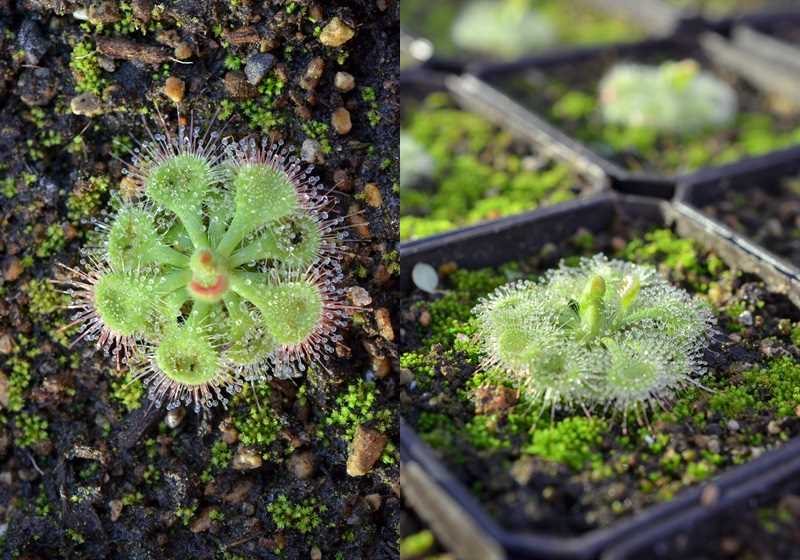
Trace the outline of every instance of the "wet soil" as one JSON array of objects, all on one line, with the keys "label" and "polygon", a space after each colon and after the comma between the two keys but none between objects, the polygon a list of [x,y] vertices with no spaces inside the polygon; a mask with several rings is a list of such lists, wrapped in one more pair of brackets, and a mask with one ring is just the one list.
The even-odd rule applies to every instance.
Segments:
[{"label": "wet soil", "polygon": [[[396,558],[399,508],[398,458],[392,444],[399,437],[393,421],[383,422],[389,442],[382,459],[363,477],[346,474],[351,431],[371,414],[393,419],[396,395],[394,334],[391,327],[397,267],[395,248],[399,225],[398,168],[399,4],[391,0],[227,2],[98,2],[87,5],[61,0],[0,1],[0,365],[0,521],[2,558],[285,558]],[[178,119],[192,115],[196,124],[221,128],[233,138],[263,135],[281,141],[311,163],[337,199],[336,213],[349,216],[352,236],[345,249],[343,289],[362,288],[358,298],[370,308],[356,317],[328,371],[287,382],[276,381],[259,390],[259,406],[251,394],[225,409],[171,414],[149,408],[136,384],[128,388],[109,360],[86,342],[69,349],[68,337],[57,329],[68,321],[63,299],[47,282],[59,274],[58,264],[77,265],[81,247],[97,240],[94,222],[103,219],[121,193],[123,163],[138,139],[145,139],[144,121],[157,128],[156,110],[174,131]],[[363,385],[372,394],[371,410],[346,425],[329,421],[344,406],[343,395]],[[324,28],[336,18],[356,34],[340,46],[323,45]],[[290,506],[314,504],[281,528],[273,512],[284,496]],[[350,112],[351,130],[338,130],[331,118],[340,107]],[[355,86],[348,90],[335,86],[337,72],[350,74]],[[269,443],[242,444],[244,428]],[[252,469],[236,468],[233,460],[250,446],[255,453],[241,455]],[[262,74],[258,87],[249,83],[244,72]],[[310,459],[311,473],[295,460],[299,456]],[[167,78],[178,78],[184,87],[168,88]]]}]

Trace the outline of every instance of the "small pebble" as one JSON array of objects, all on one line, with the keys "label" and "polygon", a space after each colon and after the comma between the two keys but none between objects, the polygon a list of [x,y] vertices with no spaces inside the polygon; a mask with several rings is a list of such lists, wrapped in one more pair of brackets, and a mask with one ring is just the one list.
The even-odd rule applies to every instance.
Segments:
[{"label": "small pebble", "polygon": [[739,423],[735,420],[732,419],[727,422],[727,426],[730,431],[737,431],[741,428],[740,427]]},{"label": "small pebble", "polygon": [[13,338],[8,334],[2,334],[0,337],[0,354],[5,354],[7,355],[13,352],[14,348]]},{"label": "small pebble", "polygon": [[289,467],[297,478],[301,480],[307,480],[313,476],[315,468],[315,458],[312,452],[308,451],[294,453],[288,460]]},{"label": "small pebble", "polygon": [[70,108],[73,114],[90,117],[99,116],[104,112],[100,98],[96,94],[89,92],[78,95],[70,100]]},{"label": "small pebble", "polygon": [[368,205],[374,208],[380,208],[383,202],[381,193],[378,187],[375,183],[367,183],[364,188],[365,200]]},{"label": "small pebble", "polygon": [[753,326],[753,315],[749,310],[745,310],[738,316],[738,320],[742,325],[747,326]]},{"label": "small pebble", "polygon": [[338,17],[334,17],[322,30],[318,38],[322,44],[332,47],[338,47],[346,43],[354,37],[355,31]]},{"label": "small pebble", "polygon": [[423,310],[420,314],[418,320],[419,324],[424,327],[428,327],[431,323],[432,317],[428,310]]},{"label": "small pebble", "polygon": [[377,325],[381,334],[387,341],[395,341],[395,335],[391,320],[391,316],[389,310],[386,308],[380,308],[375,311],[375,317]]},{"label": "small pebble", "polygon": [[189,528],[192,533],[198,533],[207,531],[211,527],[211,522],[210,513],[215,509],[211,507],[207,507],[202,510],[193,520]]},{"label": "small pebble", "polygon": [[355,306],[360,307],[367,307],[372,303],[372,299],[368,291],[362,287],[358,286],[354,286],[348,289],[348,295],[350,300]]},{"label": "small pebble", "polygon": [[275,63],[275,58],[273,55],[265,53],[256,53],[248,57],[244,70],[246,76],[249,83],[253,85],[258,85],[264,76],[271,70]]},{"label": "small pebble", "polygon": [[187,60],[193,56],[193,52],[191,46],[185,42],[180,42],[175,46],[174,51],[175,58],[179,60]]},{"label": "small pebble", "polygon": [[349,133],[352,128],[352,124],[349,111],[343,107],[338,107],[333,113],[331,117],[331,123],[338,134],[345,135]]},{"label": "small pebble", "polygon": [[310,554],[310,560],[322,560],[322,553],[319,547],[314,545],[311,549]]},{"label": "small pebble", "polygon": [[370,507],[371,510],[375,512],[379,510],[382,504],[382,498],[380,494],[376,493],[373,493],[365,496],[365,500]]},{"label": "small pebble", "polygon": [[309,138],[304,140],[301,146],[301,158],[304,162],[318,164],[324,163],[324,156],[322,152],[322,148],[320,143],[313,139]]},{"label": "small pebble", "polygon": [[3,268],[3,276],[6,282],[12,282],[16,280],[22,273],[24,269],[22,265],[20,260],[16,257],[11,256],[7,259]]},{"label": "small pebble", "polygon": [[767,432],[772,435],[777,435],[777,434],[781,433],[781,428],[779,424],[779,423],[774,420],[771,420],[768,424],[767,428]]},{"label": "small pebble", "polygon": [[314,90],[316,87],[324,71],[325,65],[324,59],[320,57],[316,57],[311,60],[306,68],[305,72],[299,83],[300,87],[308,91]]},{"label": "small pebble", "polygon": [[184,97],[185,89],[185,83],[182,79],[172,76],[170,76],[166,81],[163,90],[165,95],[175,103],[180,103]]},{"label": "small pebble", "polygon": [[355,86],[355,78],[349,73],[340,71],[335,74],[334,83],[336,89],[342,92],[348,92],[352,90]]},{"label": "small pebble", "polygon": [[407,368],[400,368],[399,375],[399,382],[401,386],[405,386],[410,385],[415,381],[415,377],[413,372]]},{"label": "small pebble", "polygon": [[27,106],[40,106],[45,105],[50,102],[55,95],[57,86],[57,80],[55,75],[47,68],[26,68],[21,73],[17,83],[17,91],[20,98]]},{"label": "small pebble", "polygon": [[260,468],[263,462],[261,455],[254,450],[244,447],[239,447],[232,460],[231,467],[236,470],[250,470]]},{"label": "small pebble", "polygon": [[[0,404],[3,408],[7,407],[8,403],[9,395],[9,386],[8,377],[4,373],[0,372]],[[9,352],[2,352],[7,354]]]},{"label": "small pebble", "polygon": [[121,500],[111,500],[109,503],[110,519],[113,523],[117,521],[121,515],[123,508],[123,504]]},{"label": "small pebble", "polygon": [[49,43],[45,38],[35,20],[31,19],[25,19],[20,26],[17,36],[17,44],[20,50],[24,52],[24,58],[26,63],[30,65],[37,65],[49,47]]},{"label": "small pebble", "polygon": [[95,2],[89,5],[88,10],[88,18],[89,22],[96,25],[99,24],[109,24],[117,22],[122,18],[116,1],[104,0],[99,2]]},{"label": "small pebble", "polygon": [[360,425],[357,429],[352,442],[350,446],[346,466],[347,474],[354,477],[365,475],[370,472],[373,466],[380,457],[388,441],[388,437],[374,429]]}]

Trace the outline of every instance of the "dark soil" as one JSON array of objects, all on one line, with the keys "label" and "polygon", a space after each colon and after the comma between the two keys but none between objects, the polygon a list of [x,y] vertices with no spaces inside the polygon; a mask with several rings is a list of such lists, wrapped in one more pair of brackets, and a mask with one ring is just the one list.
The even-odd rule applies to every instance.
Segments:
[{"label": "dark soil", "polygon": [[[792,339],[792,326],[800,317],[800,313],[784,296],[768,292],[758,278],[728,271],[716,256],[661,229],[648,234],[629,224],[618,223],[611,231],[592,235],[583,232],[557,245],[549,245],[539,256],[495,270],[461,272],[448,265],[439,272],[449,276],[442,287],[447,295],[432,297],[415,290],[402,303],[402,374],[406,388],[401,394],[401,413],[499,523],[513,531],[533,531],[555,535],[577,535],[608,525],[676,495],[681,490],[753,458],[800,432],[799,392],[800,350]],[[557,431],[564,421],[590,424],[584,413],[557,412],[553,421],[533,403],[517,402],[514,389],[478,369],[479,358],[470,340],[469,310],[482,295],[513,278],[536,276],[563,259],[600,251],[655,264],[673,283],[709,299],[718,317],[718,329],[705,355],[710,371],[701,381],[710,391],[697,388],[680,393],[668,411],[651,411],[647,420],[627,419],[596,411],[593,418],[604,423],[598,433],[584,439],[576,430]],[[776,395],[782,391],[768,381],[780,362],[792,376],[789,400],[779,405]],[[554,438],[550,449],[530,451],[531,436],[548,429]],[[487,394],[493,409],[485,409]]]},{"label": "dark soil", "polygon": [[715,218],[774,253],[785,258],[795,265],[800,266],[800,182],[796,179],[784,179],[762,188],[755,185],[748,189],[727,189],[721,198],[702,209],[709,215]]},{"label": "dark soil", "polygon": [[[800,142],[800,115],[785,103],[757,90],[738,76],[713,64],[700,48],[688,44],[620,56],[612,50],[567,63],[551,65],[543,69],[532,68],[489,78],[490,82],[527,108],[549,120],[566,133],[587,145],[599,155],[630,171],[667,175],[683,173],[705,167],[733,162],[748,156],[758,155]],[[733,125],[726,129],[681,136],[674,134],[652,134],[650,130],[604,125],[598,109],[598,83],[615,64],[625,62],[653,64],[688,58],[694,59],[705,69],[730,84],[738,98],[738,113]]]},{"label": "dark soil", "polygon": [[[0,517],[2,558],[285,558],[396,558],[399,509],[398,457],[391,442],[399,437],[393,419],[396,396],[394,333],[388,320],[396,295],[399,198],[396,193],[399,114],[397,104],[399,5],[394,0],[226,2],[97,2],[90,7],[64,0],[0,0],[0,335]],[[57,329],[68,321],[64,298],[47,282],[59,274],[57,264],[78,265],[80,248],[96,239],[94,222],[106,215],[120,189],[122,163],[137,140],[146,138],[142,120],[156,126],[156,108],[174,130],[179,114],[239,138],[253,133],[283,140],[315,165],[323,183],[335,188],[338,212],[349,217],[352,228],[343,289],[358,285],[368,292],[370,311],[358,314],[328,372],[260,388],[260,409],[251,395],[203,414],[170,414],[149,408],[138,384],[127,388],[110,360],[85,342],[68,349],[68,337]],[[345,468],[353,428],[380,416],[390,441],[382,458],[365,477],[349,477]],[[335,16],[355,30],[355,36],[340,47],[324,46],[317,36]],[[231,468],[245,434],[262,442],[251,445],[264,464],[250,471]],[[248,58],[260,52],[275,57],[258,87],[248,85],[243,75]],[[331,422],[332,414],[350,411],[342,396],[361,388],[375,398],[346,421]],[[167,77],[181,78],[186,86],[179,108],[162,93]],[[285,497],[297,519],[280,529],[270,508]],[[353,129],[342,135],[333,129],[332,114],[339,106],[349,110]],[[333,86],[339,70],[353,75],[356,87],[347,93]],[[312,475],[302,474],[292,459],[304,453],[314,461]]]}]

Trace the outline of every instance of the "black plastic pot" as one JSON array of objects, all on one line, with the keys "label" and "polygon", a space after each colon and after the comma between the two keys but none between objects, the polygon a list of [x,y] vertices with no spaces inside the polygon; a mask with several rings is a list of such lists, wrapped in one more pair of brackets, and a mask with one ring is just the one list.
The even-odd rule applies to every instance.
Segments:
[{"label": "black plastic pot", "polygon": [[470,104],[468,99],[463,99],[457,92],[449,90],[446,86],[449,75],[424,67],[402,72],[400,80],[401,120],[410,103],[420,101],[429,94],[440,91],[449,93],[456,102],[467,110],[474,112],[510,132],[517,139],[535,146],[538,152],[545,157],[565,162],[576,171],[587,185],[583,196],[591,196],[609,189],[610,180],[601,167],[586,159],[578,158],[563,150],[557,142],[550,141],[546,136],[542,136],[539,130],[513,118],[504,112],[493,111],[489,108],[477,107]]},{"label": "black plastic pot", "polygon": [[768,161],[751,162],[730,173],[721,173],[693,177],[679,185],[674,205],[674,211],[693,218],[679,225],[679,232],[692,237],[702,236],[707,245],[722,253],[729,250],[729,240],[735,242],[737,247],[736,266],[740,269],[755,273],[763,278],[772,291],[786,294],[796,305],[800,306],[800,267],[794,264],[703,213],[701,209],[719,199],[725,191],[735,190],[743,193],[800,172],[800,158],[794,157],[775,165]]},{"label": "black plastic pot", "polygon": [[[777,165],[800,158],[800,145],[760,156],[747,157],[729,165],[708,167],[687,173],[663,174],[633,172],[600,155],[584,144],[565,133],[555,125],[514,99],[501,89],[501,83],[513,76],[532,71],[546,74],[560,67],[568,68],[572,65],[593,63],[602,64],[621,58],[645,57],[666,51],[673,52],[678,56],[694,55],[704,57],[725,67],[730,58],[720,54],[717,46],[725,41],[720,35],[707,33],[700,37],[676,37],[643,41],[638,43],[580,49],[528,58],[505,64],[475,66],[465,75],[448,77],[447,84],[466,105],[486,113],[493,113],[530,130],[530,138],[550,145],[564,157],[601,168],[612,180],[612,187],[621,192],[669,199],[674,196],[676,184],[708,176],[717,176],[720,172],[734,174],[752,165]],[[726,66],[737,73],[749,60]]]},{"label": "black plastic pot", "polygon": [[[800,440],[794,440],[741,466],[730,469],[710,481],[682,491],[671,501],[652,506],[636,515],[576,537],[559,537],[538,533],[514,533],[504,529],[484,511],[478,502],[406,423],[401,422],[401,476],[404,498],[431,527],[443,543],[461,560],[540,559],[593,559],[623,543],[634,542],[649,546],[685,527],[686,515],[699,515],[714,496],[722,503],[746,498],[769,487],[790,474],[800,477]],[[536,254],[544,244],[561,240],[583,227],[595,233],[609,229],[616,218],[633,218],[656,226],[675,221],[679,230],[706,243],[716,232],[705,230],[703,222],[697,223],[695,215],[663,201],[640,197],[604,193],[586,200],[580,200],[400,245],[401,289],[411,291],[411,269],[420,261],[435,266],[454,260],[462,269],[486,267]],[[721,255],[732,267],[752,258],[736,234],[715,241]],[[766,273],[770,268],[769,263],[759,263],[757,270]],[[775,270],[769,273],[779,277],[782,272]]]}]

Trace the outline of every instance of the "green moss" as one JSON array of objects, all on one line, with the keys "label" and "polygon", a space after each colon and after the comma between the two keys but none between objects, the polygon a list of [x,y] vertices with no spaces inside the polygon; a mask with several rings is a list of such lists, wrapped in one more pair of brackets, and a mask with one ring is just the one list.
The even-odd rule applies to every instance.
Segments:
[{"label": "green moss", "polygon": [[83,41],[75,44],[71,52],[69,65],[75,76],[75,88],[77,92],[82,93],[90,92],[99,96],[108,83],[102,76],[94,46],[88,41]]},{"label": "green moss", "polygon": [[544,167],[532,168],[521,154],[510,133],[498,129],[483,117],[453,107],[449,98],[440,94],[433,94],[412,114],[405,125],[407,134],[426,150],[435,163],[433,177],[429,180],[437,189],[432,192],[424,185],[410,185],[402,194],[401,239],[431,235],[457,227],[518,213],[544,205],[559,203],[575,197],[574,190],[578,179],[568,166],[557,163]]},{"label": "green moss", "polygon": [[182,507],[178,507],[175,511],[175,515],[181,522],[184,526],[188,526],[194,516],[197,509],[197,505],[198,504],[194,503],[189,506]]},{"label": "green moss", "polygon": [[7,360],[6,365],[10,366],[11,372],[9,377],[8,392],[8,409],[14,413],[22,409],[25,403],[24,394],[30,382],[30,363],[17,356],[12,356]]},{"label": "green moss", "polygon": [[780,416],[786,417],[795,415],[797,407],[800,406],[800,364],[790,357],[785,357],[772,360],[762,367],[745,372],[744,376],[746,384],[751,387],[755,394],[762,396],[761,403]]},{"label": "green moss", "polygon": [[422,556],[431,550],[435,544],[435,538],[433,534],[430,530],[423,530],[408,536],[400,540],[400,558],[408,558]]},{"label": "green moss", "polygon": [[40,316],[50,314],[65,307],[69,300],[68,295],[58,292],[55,288],[52,283],[46,280],[33,279],[23,288],[29,299],[29,310],[31,314]]},{"label": "green moss", "polygon": [[143,385],[140,380],[134,380],[131,376],[130,371],[123,377],[117,377],[112,380],[111,385],[111,396],[113,400],[121,404],[126,411],[131,412],[141,407],[141,403],[142,397],[145,391]]},{"label": "green moss", "polygon": [[16,444],[21,447],[30,447],[44,441],[49,437],[47,432],[48,424],[47,419],[31,414],[25,412],[21,412],[16,416],[15,421],[16,427],[20,433],[16,440]]},{"label": "green moss", "polygon": [[488,449],[493,450],[510,447],[510,442],[497,434],[497,424],[498,418],[494,415],[475,415],[465,426],[466,437],[475,449]]},{"label": "green moss", "polygon": [[109,189],[110,185],[110,181],[108,177],[104,175],[102,176],[92,176],[88,180],[80,182],[77,188],[72,191],[67,200],[67,215],[69,220],[74,223],[77,223],[96,213],[100,206],[103,196]]},{"label": "green moss", "polygon": [[349,385],[344,393],[339,395],[336,399],[336,407],[325,419],[326,425],[342,429],[342,438],[350,442],[358,426],[368,423],[374,423],[376,428],[380,431],[385,431],[392,425],[393,413],[387,409],[379,409],[377,403],[378,392],[374,383],[359,380]]},{"label": "green moss", "polygon": [[530,444],[525,448],[525,452],[550,460],[565,464],[576,470],[584,467],[589,464],[601,464],[604,458],[597,448],[602,444],[603,439],[602,434],[607,431],[607,424],[602,420],[577,416],[566,418],[549,428],[535,430]]},{"label": "green moss", "polygon": [[36,247],[35,256],[41,258],[45,258],[57,253],[64,247],[65,241],[65,235],[63,227],[59,224],[55,223],[47,226],[45,239]]},{"label": "green moss", "polygon": [[239,439],[244,445],[254,447],[262,451],[265,459],[271,456],[269,448],[277,439],[283,423],[280,417],[276,415],[269,404],[271,391],[270,386],[265,384],[257,387],[255,393],[251,390],[242,391],[236,398],[235,403],[244,402],[246,407],[244,412],[239,411],[233,418],[234,425],[239,433]]},{"label": "green moss", "polygon": [[308,533],[320,526],[322,522],[321,514],[327,511],[327,507],[314,498],[309,498],[301,502],[292,503],[285,494],[281,494],[271,503],[267,505],[267,510],[271,515],[273,521],[279,529],[292,529],[304,534]]}]

